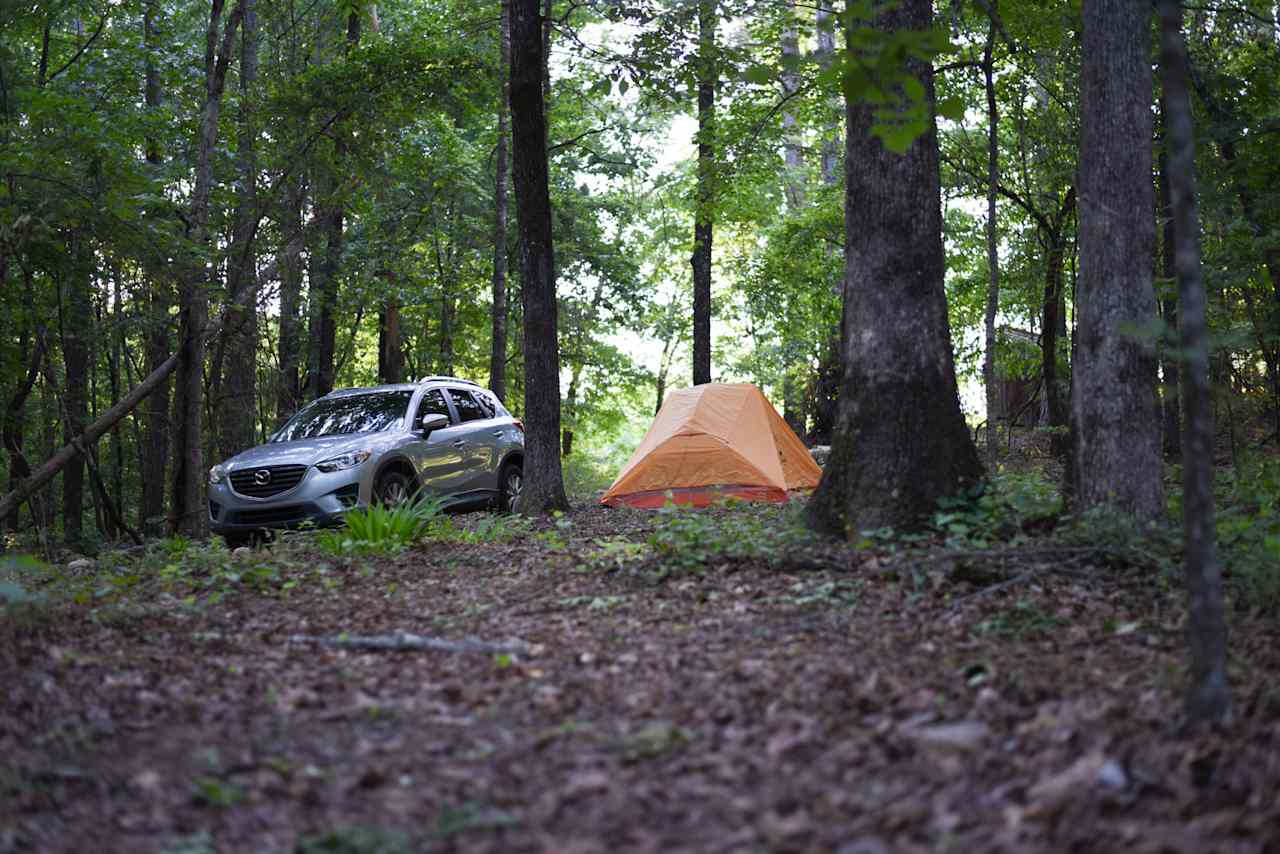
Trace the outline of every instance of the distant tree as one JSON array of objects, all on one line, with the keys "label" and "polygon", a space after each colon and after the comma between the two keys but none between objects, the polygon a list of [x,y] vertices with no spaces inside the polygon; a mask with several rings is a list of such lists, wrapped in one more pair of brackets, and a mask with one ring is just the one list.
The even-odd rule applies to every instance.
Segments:
[{"label": "distant tree", "polygon": [[711,287],[716,165],[716,120],[715,97],[719,74],[716,53],[716,33],[717,15],[716,0],[698,0],[697,96],[698,146],[694,247],[691,262],[693,273],[693,360],[692,381],[694,385],[711,382]]},{"label": "distant tree", "polygon": [[513,177],[519,234],[525,370],[524,417],[526,432],[526,457],[524,465],[524,489],[518,506],[523,513],[538,514],[567,509],[560,458],[560,393],[557,309],[543,88],[543,76],[546,58],[543,52],[542,23],[538,0],[510,0],[511,32],[510,97],[512,131]]},{"label": "distant tree", "polygon": [[1110,506],[1143,519],[1157,519],[1164,511],[1154,333],[1149,327],[1157,317],[1152,266],[1155,246],[1152,135],[1151,19],[1149,6],[1129,0],[1085,0],[1083,8],[1080,173],[1080,274],[1072,390],[1073,456],[1069,482],[1076,507]]},{"label": "distant tree", "polygon": [[[978,480],[984,472],[959,406],[945,296],[938,144],[932,110],[933,72],[930,63],[909,59],[905,69],[917,79],[923,106],[923,132],[875,136],[877,106],[847,95],[845,240],[844,365],[831,457],[806,513],[811,528],[851,537],[868,528],[915,526],[943,498]],[[907,0],[876,16],[871,26],[883,34],[905,31],[925,32],[931,29],[932,7],[929,0]],[[889,148],[911,139],[901,155]]]},{"label": "distant tree", "polygon": [[1187,82],[1187,56],[1182,31],[1182,5],[1180,0],[1160,0],[1157,6],[1161,25],[1161,58],[1168,151],[1167,176],[1175,246],[1174,254],[1180,305],[1180,349],[1183,357],[1182,396],[1186,429],[1186,455],[1183,470],[1184,576],[1188,593],[1188,634],[1191,664],[1186,700],[1187,713],[1194,719],[1221,720],[1229,716],[1231,707],[1226,668],[1226,628],[1222,596],[1222,579],[1216,551],[1213,491],[1213,415],[1208,375],[1208,344],[1205,291],[1201,273],[1199,229],[1195,183],[1192,114]]},{"label": "distant tree", "polygon": [[507,324],[507,268],[508,242],[507,238],[508,204],[507,193],[510,127],[509,85],[510,43],[510,0],[501,0],[501,13],[499,44],[500,59],[498,72],[502,81],[499,94],[498,117],[498,134],[495,155],[494,204],[494,244],[491,321],[490,387],[501,400],[506,394]]}]

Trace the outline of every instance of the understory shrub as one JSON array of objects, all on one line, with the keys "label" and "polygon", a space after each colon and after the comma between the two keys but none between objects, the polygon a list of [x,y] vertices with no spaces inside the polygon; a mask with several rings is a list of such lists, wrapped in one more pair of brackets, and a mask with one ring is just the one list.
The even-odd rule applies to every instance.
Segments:
[{"label": "understory shrub", "polygon": [[415,544],[426,536],[434,525],[439,525],[442,518],[444,499],[420,493],[414,500],[390,507],[376,504],[346,512],[342,528],[320,532],[317,541],[321,548],[336,555],[351,554],[386,554],[398,552]]},{"label": "understory shrub", "polygon": [[657,576],[694,573],[715,562],[735,562],[756,560],[775,565],[787,559],[797,548],[813,542],[815,537],[801,522],[797,513],[791,507],[743,502],[729,498],[722,509],[702,510],[685,507],[669,502],[656,512],[655,526],[648,539],[648,544],[657,563]]}]

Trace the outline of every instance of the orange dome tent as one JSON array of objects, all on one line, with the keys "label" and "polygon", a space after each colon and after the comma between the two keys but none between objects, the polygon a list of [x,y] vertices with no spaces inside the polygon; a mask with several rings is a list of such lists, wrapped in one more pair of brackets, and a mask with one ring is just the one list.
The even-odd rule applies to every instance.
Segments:
[{"label": "orange dome tent", "polygon": [[806,448],[758,388],[749,384],[706,384],[671,392],[639,446],[601,500],[602,504],[657,508],[670,500],[701,507],[727,496],[764,501],[785,502],[795,490],[810,490],[817,486],[822,473]]}]

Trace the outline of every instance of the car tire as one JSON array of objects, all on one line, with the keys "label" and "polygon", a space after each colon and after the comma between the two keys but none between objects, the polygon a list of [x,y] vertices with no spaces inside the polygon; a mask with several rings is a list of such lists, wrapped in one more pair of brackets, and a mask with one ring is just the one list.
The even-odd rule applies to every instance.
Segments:
[{"label": "car tire", "polygon": [[415,491],[414,485],[408,476],[401,471],[395,469],[382,473],[376,480],[373,491],[374,502],[388,507],[394,507],[409,503],[412,499]]},{"label": "car tire", "polygon": [[502,467],[499,477],[499,493],[497,505],[498,512],[509,513],[514,512],[515,503],[520,496],[523,486],[523,473],[521,465],[516,462],[508,462]]}]

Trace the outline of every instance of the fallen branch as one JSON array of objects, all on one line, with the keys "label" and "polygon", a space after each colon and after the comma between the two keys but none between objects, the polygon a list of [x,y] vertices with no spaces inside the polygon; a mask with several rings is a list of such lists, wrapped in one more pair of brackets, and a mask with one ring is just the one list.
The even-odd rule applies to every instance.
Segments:
[{"label": "fallen branch", "polygon": [[290,635],[287,640],[292,643],[309,643],[327,646],[374,651],[429,651],[492,654],[520,654],[529,652],[529,646],[521,642],[496,643],[472,639],[453,640],[421,636],[402,632],[396,632],[389,635],[324,637],[301,635]]}]

